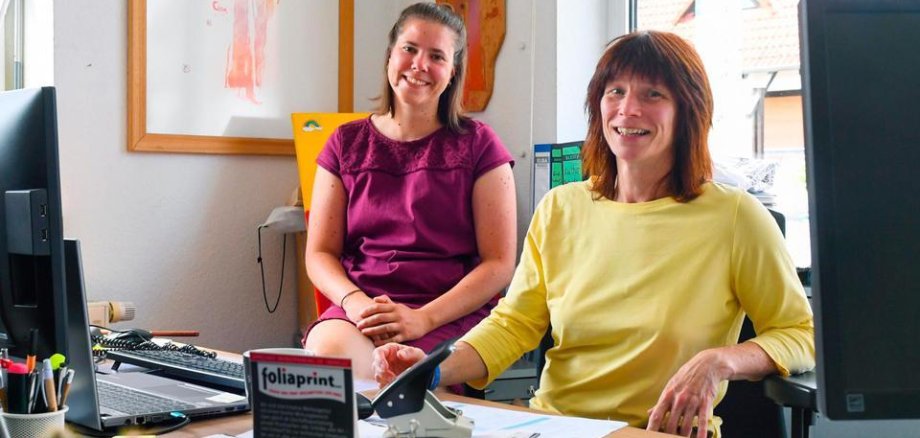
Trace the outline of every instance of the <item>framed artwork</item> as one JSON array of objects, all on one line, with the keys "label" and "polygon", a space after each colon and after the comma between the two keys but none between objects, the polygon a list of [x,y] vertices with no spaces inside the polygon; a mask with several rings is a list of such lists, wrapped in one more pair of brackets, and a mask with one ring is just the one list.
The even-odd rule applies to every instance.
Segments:
[{"label": "framed artwork", "polygon": [[353,42],[354,0],[305,0],[291,1],[269,0],[128,0],[128,151],[224,154],[294,155],[290,114],[304,111],[351,112],[353,97]]},{"label": "framed artwork", "polygon": [[469,49],[467,75],[464,88],[463,106],[467,111],[474,112],[484,111],[491,97],[494,86],[495,70],[495,63],[504,39],[506,22],[505,0],[437,0],[437,3],[443,3],[450,4],[453,8],[463,19],[467,28],[468,43]]}]

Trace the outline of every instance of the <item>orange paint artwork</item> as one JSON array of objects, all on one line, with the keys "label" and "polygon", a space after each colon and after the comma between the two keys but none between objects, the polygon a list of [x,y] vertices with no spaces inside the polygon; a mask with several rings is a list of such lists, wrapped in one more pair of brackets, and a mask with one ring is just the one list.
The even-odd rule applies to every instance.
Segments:
[{"label": "orange paint artwork", "polygon": [[[268,24],[274,13],[279,0],[234,0],[233,11],[233,32],[231,44],[227,51],[227,63],[225,79],[225,87],[238,90],[240,95],[256,105],[261,103],[256,96],[256,89],[262,85],[262,76],[265,60],[264,50],[267,38]],[[219,12],[219,2],[214,2],[211,6]]]},{"label": "orange paint artwork", "polygon": [[463,106],[468,111],[475,112],[484,111],[491,97],[494,85],[495,67],[495,62],[505,36],[505,0],[436,0],[440,4],[450,4],[459,15],[463,18],[467,28],[469,49],[468,60],[468,68],[463,99]]}]

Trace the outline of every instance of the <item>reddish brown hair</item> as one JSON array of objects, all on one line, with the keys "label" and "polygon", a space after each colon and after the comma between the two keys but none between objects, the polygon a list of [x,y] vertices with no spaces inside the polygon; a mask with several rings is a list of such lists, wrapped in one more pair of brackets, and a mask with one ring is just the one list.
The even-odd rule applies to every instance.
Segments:
[{"label": "reddish brown hair", "polygon": [[673,167],[663,182],[669,195],[681,202],[688,202],[701,194],[703,184],[712,178],[712,163],[708,148],[708,134],[712,125],[713,99],[708,79],[701,58],[690,44],[675,34],[655,31],[640,31],[621,36],[611,42],[601,57],[588,87],[585,105],[588,116],[588,132],[582,151],[585,173],[594,178],[593,191],[600,197],[615,199],[617,170],[616,159],[604,136],[600,104],[607,83],[622,75],[634,75],[665,84],[675,97],[677,107],[673,149]]}]

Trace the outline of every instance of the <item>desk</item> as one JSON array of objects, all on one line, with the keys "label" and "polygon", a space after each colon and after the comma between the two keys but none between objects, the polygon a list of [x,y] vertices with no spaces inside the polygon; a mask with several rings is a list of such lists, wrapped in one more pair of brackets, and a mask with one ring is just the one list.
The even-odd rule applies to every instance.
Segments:
[{"label": "desk", "polygon": [[[193,420],[191,424],[179,430],[160,436],[166,438],[194,438],[223,433],[231,435],[242,433],[252,429],[251,413],[243,414],[204,420]],[[611,438],[660,438],[675,437],[672,435],[647,431],[631,427],[626,427],[608,435]],[[516,406],[475,399],[449,394],[444,394],[439,397],[448,400],[472,404],[476,404],[514,410],[528,410],[528,409]]]},{"label": "desk", "polygon": [[[253,428],[251,412],[224,416],[206,419],[193,419],[190,424],[176,431],[158,436],[166,438],[195,438],[218,434],[235,435],[243,433]],[[505,409],[538,412],[523,407],[460,396],[448,393],[439,393],[438,397],[444,400],[487,406]],[[648,431],[632,427],[626,427],[606,436],[612,438],[661,438],[674,437],[674,435]],[[222,352],[218,351],[218,357],[229,360],[238,360],[240,355],[233,353]],[[369,397],[373,397],[375,390],[361,391]]]},{"label": "desk", "polygon": [[764,389],[766,396],[783,406],[790,407],[792,412],[792,438],[807,438],[809,434],[809,427],[814,423],[814,413],[817,412],[816,389],[816,374],[812,371],[796,375],[785,377],[774,375],[767,378],[764,383]]}]

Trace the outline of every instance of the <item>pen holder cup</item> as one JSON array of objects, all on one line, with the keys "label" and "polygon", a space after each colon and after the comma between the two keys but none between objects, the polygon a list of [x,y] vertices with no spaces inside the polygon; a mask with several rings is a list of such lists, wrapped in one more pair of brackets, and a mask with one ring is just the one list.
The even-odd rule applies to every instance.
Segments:
[{"label": "pen holder cup", "polygon": [[298,348],[265,348],[261,349],[249,350],[243,353],[243,360],[246,394],[251,408],[252,406],[252,384],[250,358],[250,353],[254,352],[258,353],[287,355],[304,356],[314,356],[313,352],[309,350]]},{"label": "pen holder cup", "polygon": [[65,432],[65,417],[68,407],[64,406],[59,411],[36,414],[16,414],[3,412],[2,415],[8,431],[10,438],[21,438],[52,437]]}]

